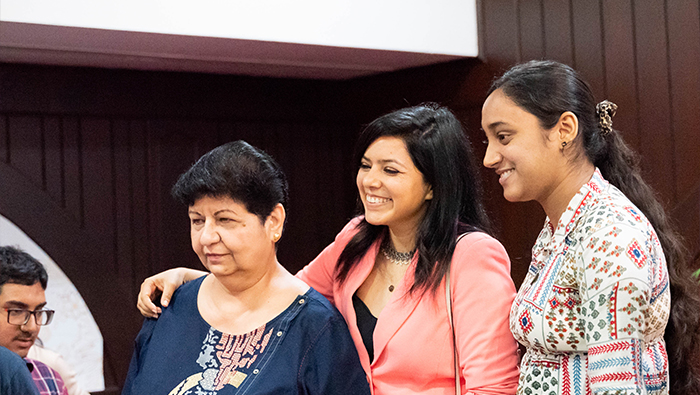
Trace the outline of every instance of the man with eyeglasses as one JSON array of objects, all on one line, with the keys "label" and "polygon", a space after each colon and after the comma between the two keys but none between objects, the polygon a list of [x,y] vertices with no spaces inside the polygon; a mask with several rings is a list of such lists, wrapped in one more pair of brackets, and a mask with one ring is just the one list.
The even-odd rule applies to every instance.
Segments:
[{"label": "man with eyeglasses", "polygon": [[[0,345],[24,358],[38,336],[41,326],[49,324],[53,317],[54,311],[45,309],[46,301],[45,294],[48,278],[47,274],[41,263],[25,252],[15,247],[3,246],[0,251]],[[67,395],[67,391],[62,378],[57,372],[45,364],[35,360],[25,359],[35,383],[41,395]]]}]

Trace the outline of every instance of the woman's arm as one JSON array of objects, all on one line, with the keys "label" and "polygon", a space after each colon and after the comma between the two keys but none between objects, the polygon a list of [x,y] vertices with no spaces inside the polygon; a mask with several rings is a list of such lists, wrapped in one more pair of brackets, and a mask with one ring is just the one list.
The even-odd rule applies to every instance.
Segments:
[{"label": "woman's arm", "polygon": [[151,318],[157,318],[162,311],[160,307],[156,306],[153,302],[157,296],[158,291],[162,292],[160,299],[160,303],[163,307],[167,307],[174,291],[181,285],[207,274],[207,272],[186,268],[173,268],[147,278],[142,283],[137,300],[137,307],[143,316]]},{"label": "woman's arm", "polygon": [[459,242],[452,260],[451,281],[453,304],[453,312],[461,373],[467,390],[475,394],[515,394],[517,387],[519,374],[518,365],[517,343],[511,333],[509,323],[510,308],[515,295],[515,288],[510,275],[510,262],[506,251],[499,242],[486,234],[476,232],[466,236]]},{"label": "woman's arm", "polygon": [[[663,325],[659,331],[647,318],[658,316],[663,323],[668,314],[667,287],[659,287],[665,291],[658,295],[655,304],[652,296],[651,269],[653,265],[664,266],[663,252],[641,231],[627,225],[615,224],[597,231],[582,243],[583,249],[580,255],[582,272],[579,291],[584,319],[580,324],[581,330],[585,331],[588,353],[588,373],[593,393],[603,393],[613,387],[621,394],[632,394],[645,389],[643,377],[658,374],[663,377],[667,374],[667,357],[660,352],[653,356],[654,364],[643,367],[648,345],[645,341],[663,337]],[[644,339],[647,332],[652,339]]]}]

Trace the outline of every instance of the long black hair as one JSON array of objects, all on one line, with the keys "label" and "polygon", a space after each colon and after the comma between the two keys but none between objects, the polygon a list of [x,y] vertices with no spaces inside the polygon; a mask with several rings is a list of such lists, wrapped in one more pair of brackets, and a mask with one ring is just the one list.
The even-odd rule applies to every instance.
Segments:
[{"label": "long black hair", "polygon": [[[354,163],[359,167],[366,149],[380,137],[390,136],[402,139],[414,164],[432,189],[433,197],[426,202],[427,206],[426,212],[417,230],[416,245],[419,256],[414,275],[414,283],[410,289],[410,293],[436,290],[449,268],[458,235],[464,232],[478,230],[490,233],[491,226],[482,203],[482,193],[479,170],[466,134],[460,123],[451,111],[434,103],[427,103],[422,105],[401,109],[384,115],[371,122],[361,133],[355,146]],[[336,277],[342,283],[352,268],[365,254],[373,243],[380,237],[387,237],[387,227],[371,225],[364,218],[358,226],[359,231],[350,241],[340,255],[336,269]]]},{"label": "long black hair", "polygon": [[595,100],[588,84],[569,66],[552,61],[531,61],[513,67],[493,83],[488,93],[499,89],[517,105],[537,117],[543,129],[551,129],[558,121],[563,112],[572,111],[579,120],[579,132],[572,144],[581,144],[586,157],[599,169],[604,177],[626,195],[646,216],[657,233],[665,255],[669,272],[672,303],[669,322],[664,336],[667,344],[670,367],[670,394],[700,394],[700,375],[687,361],[697,354],[700,343],[700,289],[690,276],[688,252],[652,188],[642,179],[637,155],[623,140],[619,132],[613,129],[601,130]]}]

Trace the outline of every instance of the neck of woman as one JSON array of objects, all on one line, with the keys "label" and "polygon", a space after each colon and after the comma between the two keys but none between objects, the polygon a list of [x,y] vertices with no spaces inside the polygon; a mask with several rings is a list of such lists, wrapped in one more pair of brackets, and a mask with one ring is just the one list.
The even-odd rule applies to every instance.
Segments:
[{"label": "neck of woman", "polygon": [[406,252],[413,251],[416,247],[417,226],[414,226],[409,229],[400,229],[389,227],[387,237],[389,237],[395,250],[399,252]]},{"label": "neck of woman", "polygon": [[554,187],[551,192],[542,199],[538,201],[543,208],[551,223],[556,227],[562,214],[566,211],[568,204],[574,196],[578,193],[582,186],[589,182],[596,168],[590,161],[586,160],[580,163],[576,163],[569,166],[562,173],[558,179],[559,181]]},{"label": "neck of woman", "polygon": [[218,278],[210,275],[204,280],[198,296],[197,305],[201,315],[211,326],[223,332],[234,334],[246,333],[259,327],[272,319],[287,308],[297,296],[305,293],[310,287],[293,276],[276,261],[274,267],[257,280],[249,280],[245,282],[235,278]]}]

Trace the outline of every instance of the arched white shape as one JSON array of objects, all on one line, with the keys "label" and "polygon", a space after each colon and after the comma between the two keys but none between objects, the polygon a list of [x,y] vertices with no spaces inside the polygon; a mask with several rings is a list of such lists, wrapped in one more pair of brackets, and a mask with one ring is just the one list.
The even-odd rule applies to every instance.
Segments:
[{"label": "arched white shape", "polygon": [[90,392],[104,391],[105,387],[103,371],[103,339],[96,323],[82,297],[70,280],[53,260],[30,238],[18,227],[0,214],[0,245],[8,245],[17,246],[31,255],[43,264],[48,274],[49,279],[46,291],[47,307],[57,311],[53,321],[50,325],[42,328],[39,336],[43,342],[45,347],[62,355],[66,362],[72,366],[77,373],[77,379],[81,387]]}]

